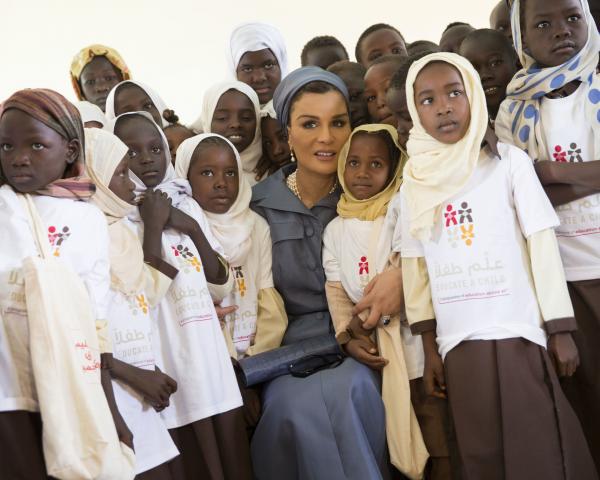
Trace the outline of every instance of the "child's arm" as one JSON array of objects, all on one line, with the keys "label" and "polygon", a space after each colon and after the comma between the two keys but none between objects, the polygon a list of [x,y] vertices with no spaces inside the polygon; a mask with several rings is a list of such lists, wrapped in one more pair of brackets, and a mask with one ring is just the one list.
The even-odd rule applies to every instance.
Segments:
[{"label": "child's arm", "polygon": [[577,329],[573,310],[567,287],[557,241],[553,229],[546,229],[531,235],[527,240],[533,278],[538,301],[546,330],[549,335],[548,344],[548,350],[556,368],[557,372],[560,376],[572,376],[579,363],[578,351],[570,333]]},{"label": "child's arm", "polygon": [[600,160],[593,161],[574,163],[547,161],[540,161],[535,164],[535,170],[552,204],[556,206],[564,204],[592,194],[600,192]]}]

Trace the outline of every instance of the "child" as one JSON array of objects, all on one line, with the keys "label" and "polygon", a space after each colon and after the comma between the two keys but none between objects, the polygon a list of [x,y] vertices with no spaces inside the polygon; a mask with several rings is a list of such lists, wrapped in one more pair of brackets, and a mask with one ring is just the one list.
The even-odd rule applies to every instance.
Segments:
[{"label": "child", "polygon": [[391,79],[394,73],[400,66],[406,57],[402,57],[397,55],[385,55],[372,62],[366,73],[364,78],[365,84],[365,91],[364,95],[366,99],[371,123],[382,123],[396,126],[395,118],[386,103],[386,94]]},{"label": "child", "polygon": [[[28,309],[25,294],[23,262],[27,257],[38,257],[39,253],[22,200],[17,194],[29,194],[47,232],[49,244],[54,257],[68,265],[81,279],[87,292],[85,299],[77,292],[69,292],[75,303],[88,305],[95,318],[101,356],[90,350],[85,353],[92,357],[91,371],[97,371],[100,360],[103,367],[100,374],[108,403],[116,423],[119,439],[132,447],[131,435],[116,407],[110,379],[111,348],[106,321],[110,280],[108,250],[109,240],[105,217],[97,208],[81,200],[89,198],[94,192],[93,182],[82,176],[84,167],[84,130],[78,110],[57,92],[41,89],[30,89],[17,92],[4,102],[0,118],[0,163],[5,184],[0,189],[0,215],[2,219],[2,248],[0,252],[0,318],[2,334],[0,338],[0,438],[0,462],[3,478],[48,479],[42,446],[43,422],[47,413],[51,415],[55,412],[51,405],[44,404],[38,398],[35,366],[32,362],[29,346]],[[62,400],[72,412],[77,412],[77,400],[66,394]],[[101,380],[89,377],[90,387]]]},{"label": "child", "polygon": [[172,160],[173,165],[175,165],[176,159],[176,152],[180,144],[185,140],[195,135],[191,129],[177,122],[180,120],[175,114],[171,119],[174,123],[166,126],[163,130],[167,139]]},{"label": "child", "polygon": [[258,22],[249,22],[236,27],[231,34],[229,46],[229,61],[232,78],[236,79],[249,85],[257,93],[261,107],[271,101],[275,90],[282,78],[288,74],[288,60],[285,42],[279,30],[272,25]]},{"label": "child", "polygon": [[223,136],[233,143],[240,154],[243,168],[243,174],[252,186],[262,179],[257,176],[256,167],[262,155],[262,143],[260,129],[260,107],[257,95],[247,84],[237,81],[215,84],[204,93],[201,117],[191,126],[194,130],[206,133],[216,133]]},{"label": "child", "polygon": [[392,463],[409,478],[422,478],[423,470],[428,456],[415,415],[410,406],[410,392],[408,380],[407,365],[412,358],[405,360],[400,334],[400,317],[377,329],[377,347],[367,332],[362,333],[361,320],[351,315],[352,307],[363,297],[363,290],[372,278],[386,266],[391,249],[382,228],[388,204],[400,187],[403,163],[394,128],[387,125],[376,124],[358,127],[353,132],[340,153],[338,161],[338,179],[344,190],[337,207],[339,216],[333,219],[326,228],[323,241],[323,263],[327,280],[326,290],[329,307],[338,340],[348,355],[375,370],[383,371],[382,395],[386,409],[386,428]]},{"label": "child", "polygon": [[461,43],[468,34],[475,30],[475,28],[468,24],[463,22],[453,22],[447,26],[443,33],[439,43],[440,51],[445,52],[458,53]]},{"label": "child", "polygon": [[301,51],[301,66],[306,66],[311,65],[326,69],[331,65],[339,61],[350,60],[347,51],[343,44],[336,37],[325,35],[327,36],[317,36],[308,41]]},{"label": "child", "polygon": [[[229,277],[227,268],[216,250],[221,250],[212,236],[204,218],[201,225],[175,208],[168,216],[167,229],[163,231],[159,241],[152,244],[144,237],[144,257],[161,258],[180,269],[167,293],[153,313],[157,363],[163,371],[177,380],[177,392],[172,395],[169,408],[160,413],[182,455],[170,463],[171,473],[177,478],[209,478],[242,479],[249,478],[247,472],[249,462],[242,452],[235,452],[238,418],[242,401],[209,289],[210,284],[224,285]],[[186,182],[176,181],[169,155],[167,142],[161,129],[146,112],[131,112],[117,117],[114,127],[115,134],[129,147],[130,175],[136,186],[135,194],[139,197],[144,194],[144,204],[155,196],[169,194],[176,206],[180,198],[180,190],[190,189]],[[139,210],[143,220],[152,215],[152,208]],[[134,214],[131,219],[140,224],[140,217]]]},{"label": "child", "polygon": [[[291,154],[286,131],[280,124],[276,118],[276,113],[273,108],[268,108],[264,107],[261,111],[261,126],[262,148],[263,154],[256,168],[256,178],[262,179],[274,173],[282,167],[292,162]],[[272,107],[271,101],[268,105]]]},{"label": "child", "polygon": [[127,80],[120,83],[111,90],[106,101],[106,116],[108,120],[114,120],[117,116],[128,112],[145,111],[151,114],[155,122],[160,126],[164,128],[172,123],[176,123],[178,118],[173,111],[168,109],[165,103],[159,95],[152,89],[148,86],[138,81]]},{"label": "child", "polygon": [[[126,218],[136,208],[133,203],[135,184],[129,179],[128,170],[129,161],[127,146],[111,133],[96,129],[86,130],[86,170],[96,185],[96,192],[90,201],[100,208],[106,216],[110,238],[109,251],[111,278],[110,303],[108,314],[114,357],[111,372],[116,401],[120,411],[133,433],[136,458],[136,480],[171,479],[167,462],[179,454],[160,416],[154,409],[161,410],[169,406],[169,397],[177,388],[176,382],[156,368],[152,340],[152,326],[150,311],[163,297],[170,285],[174,268],[167,264],[158,264],[156,269],[144,263],[144,256],[134,224]],[[144,233],[146,243],[150,234],[160,235],[164,225],[156,225],[156,220],[160,218],[157,207],[149,218]],[[168,212],[170,204],[165,198],[164,203]]]},{"label": "child", "polygon": [[557,235],[578,327],[573,336],[580,352],[581,365],[573,377],[562,382],[563,388],[581,421],[598,469],[600,466],[600,371],[597,345],[600,341],[600,307],[596,301],[600,292],[600,252],[598,245],[600,226],[600,185],[598,181],[600,150],[597,107],[600,78],[596,72],[600,48],[600,38],[586,1],[557,1],[550,4],[537,0],[515,1],[512,11],[513,40],[523,68],[507,87],[507,98],[502,104],[496,120],[497,135],[504,141],[526,150],[536,163],[537,173],[560,219]]},{"label": "child", "polygon": [[426,40],[417,40],[407,45],[407,53],[409,57],[421,53],[426,52],[430,53],[439,51],[439,45],[433,42]]},{"label": "child", "polygon": [[104,114],[97,105],[91,103],[86,101],[80,101],[75,103],[75,105],[79,112],[81,116],[83,124],[85,128],[94,128],[103,129],[107,122]]},{"label": "child", "polygon": [[508,5],[507,0],[500,0],[494,8],[491,13],[489,21],[490,21],[490,29],[496,30],[500,32],[512,43],[512,33],[510,19],[510,10]]},{"label": "child", "polygon": [[265,220],[249,209],[251,190],[244,176],[238,174],[242,168],[239,154],[233,145],[224,137],[214,134],[202,134],[187,140],[180,146],[178,160],[175,167],[176,175],[190,182],[192,197],[187,197],[179,207],[194,217],[199,205],[205,213],[213,233],[223,248],[229,262],[231,274],[234,279],[234,289],[225,299],[221,306],[238,305],[238,311],[226,317],[226,325],[235,347],[232,357],[238,359],[280,346],[287,324],[287,318],[281,298],[273,286],[271,267],[271,240],[269,228]]},{"label": "child", "polygon": [[460,54],[469,60],[479,74],[486,98],[488,112],[492,125],[502,102],[506,96],[506,88],[516,72],[517,66],[517,58],[513,47],[502,33],[495,30],[481,29],[472,32],[465,37],[460,48]]},{"label": "child", "polygon": [[534,173],[530,160],[521,150],[505,144],[497,144],[490,134],[485,98],[477,73],[466,59],[455,54],[434,53],[412,64],[406,83],[407,102],[414,124],[408,144],[409,160],[404,170],[404,182],[401,192],[401,249],[407,317],[413,333],[421,334],[425,353],[424,385],[427,393],[448,399],[456,431],[458,448],[465,478],[488,479],[521,478],[566,479],[593,479],[598,478],[578,421],[561,390],[552,361],[562,376],[572,374],[578,364],[577,351],[571,336],[575,324],[553,229],[558,221]]},{"label": "child", "polygon": [[384,55],[389,54],[405,56],[407,55],[405,40],[401,33],[395,27],[383,23],[379,23],[370,26],[360,35],[355,48],[355,55],[357,62],[361,63],[365,68],[369,67],[375,59]]},{"label": "child", "polygon": [[359,63],[347,61],[340,61],[329,66],[327,70],[339,76],[347,87],[349,95],[350,118],[352,129],[369,122],[368,111],[365,95],[364,97],[365,84],[364,79],[366,71],[365,67]]},{"label": "child", "polygon": [[108,94],[113,87],[122,81],[130,79],[130,71],[120,54],[112,48],[98,44],[94,44],[84,48],[73,58],[70,70],[71,82],[78,100],[86,100],[96,105],[104,112]]}]

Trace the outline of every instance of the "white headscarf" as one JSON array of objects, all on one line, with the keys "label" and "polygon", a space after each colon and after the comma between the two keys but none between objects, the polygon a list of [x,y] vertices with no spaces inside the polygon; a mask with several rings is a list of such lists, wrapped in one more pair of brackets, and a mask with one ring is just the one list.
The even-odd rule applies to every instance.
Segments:
[{"label": "white headscarf", "polygon": [[107,123],[107,119],[101,109],[96,105],[90,102],[86,101],[79,101],[74,104],[80,113],[82,119],[82,123],[85,125],[86,122],[96,122],[101,124],[103,129]]},{"label": "white headscarf", "polygon": [[257,94],[251,87],[244,83],[239,81],[229,81],[216,84],[209,88],[204,95],[201,115],[191,127],[196,132],[211,133],[211,127],[213,116],[219,100],[224,93],[230,90],[236,90],[246,95],[252,103],[255,111],[256,121],[256,128],[253,141],[244,151],[240,153],[242,167],[240,171],[247,179],[251,187],[257,183],[254,170],[262,156],[262,143],[260,127],[261,123],[261,112],[260,105]]},{"label": "white headscarf", "polygon": [[269,48],[277,59],[281,73],[282,79],[288,72],[288,62],[286,45],[282,35],[276,27],[270,24],[258,22],[248,22],[240,25],[233,30],[230,37],[229,50],[229,58],[230,70],[234,78],[237,78],[236,74],[236,70],[242,56],[247,52],[253,52]]},{"label": "white headscarf", "polygon": [[[442,204],[460,191],[470,179],[477,165],[483,141],[488,125],[488,116],[485,96],[478,74],[468,60],[454,53],[441,52],[428,55],[412,64],[408,73],[406,84],[406,93],[408,108],[414,125],[410,132],[407,148],[409,159],[403,171],[403,184],[410,211],[410,232],[416,239],[429,240]],[[469,127],[463,138],[453,145],[440,142],[427,133],[421,123],[417,110],[414,97],[414,83],[418,74],[425,66],[434,61],[440,61],[450,64],[458,70],[462,78],[466,95],[470,105],[471,118]]]},{"label": "white headscarf", "polygon": [[214,235],[224,250],[227,257],[232,265],[243,265],[251,247],[251,238],[255,217],[249,208],[252,192],[249,183],[242,173],[242,166],[240,156],[233,144],[225,138],[216,134],[209,133],[197,135],[185,140],[177,149],[175,169],[176,177],[187,181],[190,166],[194,151],[201,142],[211,137],[216,137],[225,141],[234,153],[238,167],[239,192],[236,199],[228,211],[222,215],[204,211]]},{"label": "white headscarf", "polygon": [[137,235],[124,223],[124,218],[135,211],[136,207],[121,199],[108,188],[117,167],[128,151],[128,147],[113,134],[100,129],[85,129],[86,172],[96,185],[96,191],[90,201],[103,211],[109,224],[109,232],[110,240],[109,251],[111,278],[111,287],[127,295],[132,295],[140,292],[145,285],[143,251]]},{"label": "white headscarf", "polygon": [[106,101],[106,118],[113,121],[116,117],[115,110],[115,98],[117,90],[122,86],[128,84],[132,84],[137,86],[143,90],[148,96],[158,111],[161,117],[162,126],[163,128],[169,125],[169,122],[164,119],[163,116],[164,111],[168,109],[167,105],[165,103],[155,90],[141,82],[132,80],[128,80],[118,83],[110,92]]}]

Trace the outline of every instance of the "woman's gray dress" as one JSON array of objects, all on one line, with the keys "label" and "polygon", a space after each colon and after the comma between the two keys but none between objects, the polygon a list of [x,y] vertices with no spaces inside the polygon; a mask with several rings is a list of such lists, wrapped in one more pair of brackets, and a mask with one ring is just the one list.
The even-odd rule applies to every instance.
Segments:
[{"label": "woman's gray dress", "polygon": [[[296,378],[286,374],[266,384],[263,393],[263,413],[252,440],[252,456],[255,475],[260,480],[374,480],[388,478],[384,406],[380,395],[381,383],[380,376],[353,359],[347,358],[338,368],[321,371],[306,378]],[[273,277],[275,286],[284,299],[289,325],[283,341],[284,345],[333,331],[325,293],[325,278],[321,257],[323,232],[329,221],[335,217],[339,192],[329,195],[309,210],[294,195],[286,186],[285,179],[296,167],[290,164],[254,187],[251,207],[269,223],[273,247]]]}]

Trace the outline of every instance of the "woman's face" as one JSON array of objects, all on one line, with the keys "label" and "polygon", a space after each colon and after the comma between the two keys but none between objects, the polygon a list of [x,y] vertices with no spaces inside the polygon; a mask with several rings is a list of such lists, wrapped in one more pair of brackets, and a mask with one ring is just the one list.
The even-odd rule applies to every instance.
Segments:
[{"label": "woman's face", "polygon": [[17,109],[8,109],[0,119],[0,164],[3,176],[9,185],[21,193],[31,193],[44,188],[49,184],[68,175],[67,171],[73,166],[78,159],[80,145],[78,140],[68,141],[57,132],[31,116]]},{"label": "woman's face", "polygon": [[288,135],[290,146],[298,162],[299,167],[320,175],[330,176],[336,174],[338,154],[351,133],[349,114],[344,97],[337,91],[329,91],[325,93],[303,93],[292,105],[288,129]]}]

